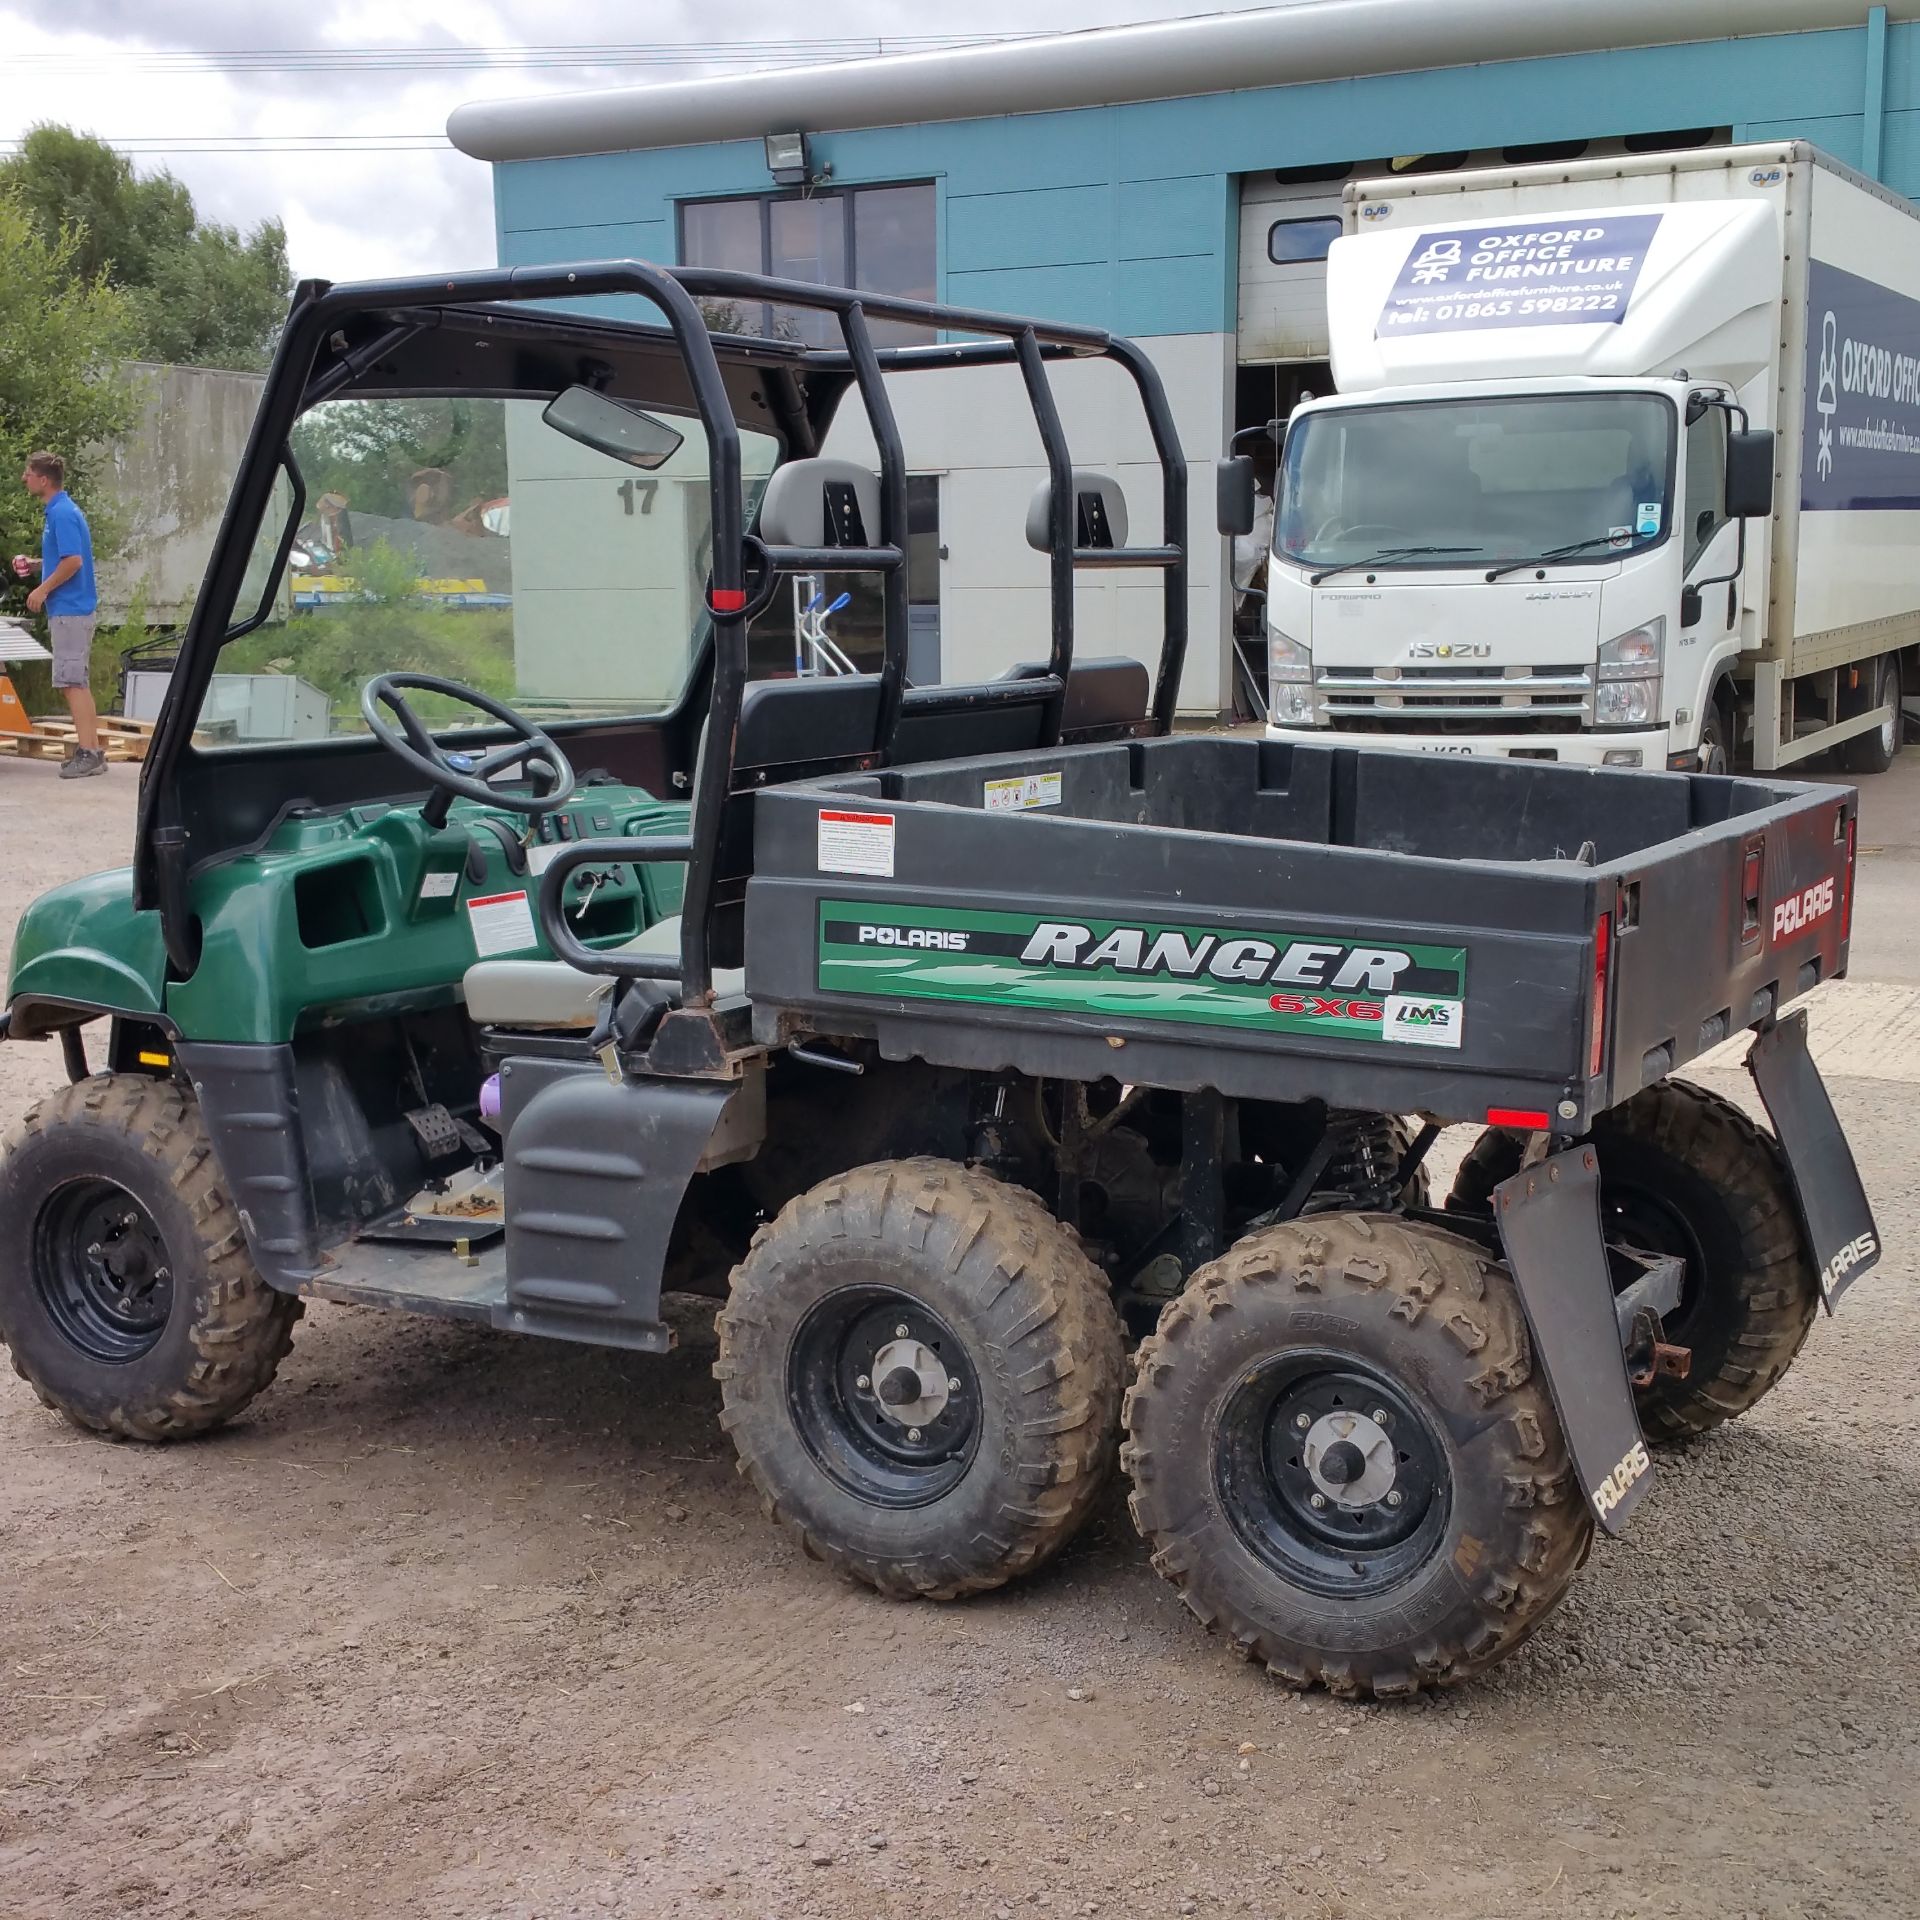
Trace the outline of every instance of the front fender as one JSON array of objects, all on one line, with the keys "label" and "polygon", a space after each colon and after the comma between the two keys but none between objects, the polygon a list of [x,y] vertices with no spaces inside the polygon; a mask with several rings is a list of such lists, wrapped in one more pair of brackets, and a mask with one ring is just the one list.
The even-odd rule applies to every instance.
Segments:
[{"label": "front fender", "polygon": [[170,1027],[164,1012],[165,955],[158,912],[133,907],[131,867],[97,873],[48,891],[28,906],[17,927],[7,990],[13,1038],[37,1038],[69,1023],[72,1009],[128,1015]]}]

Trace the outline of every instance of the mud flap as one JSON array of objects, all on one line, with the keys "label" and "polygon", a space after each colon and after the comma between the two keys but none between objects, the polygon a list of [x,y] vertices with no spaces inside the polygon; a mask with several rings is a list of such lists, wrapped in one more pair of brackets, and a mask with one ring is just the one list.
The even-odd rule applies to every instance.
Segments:
[{"label": "mud flap", "polygon": [[1852,1153],[1808,1045],[1807,1012],[1802,1008],[1756,1036],[1746,1060],[1787,1162],[1807,1241],[1817,1267],[1823,1300],[1830,1314],[1848,1287],[1880,1261],[1883,1246]]},{"label": "mud flap", "polygon": [[506,1296],[495,1323],[514,1331],[664,1353],[674,1338],[660,1319],[660,1296],[668,1244],[686,1189],[707,1151],[736,1088],[720,1082],[610,1079],[598,1063],[512,1058],[502,1068],[506,1222]]},{"label": "mud flap", "polygon": [[1534,1162],[1494,1188],[1495,1217],[1529,1326],[1536,1362],[1546,1375],[1581,1489],[1599,1524],[1615,1536],[1655,1482],[1652,1464],[1639,1424],[1625,1362],[1600,1214],[1598,1162],[1591,1146],[1582,1145]]}]

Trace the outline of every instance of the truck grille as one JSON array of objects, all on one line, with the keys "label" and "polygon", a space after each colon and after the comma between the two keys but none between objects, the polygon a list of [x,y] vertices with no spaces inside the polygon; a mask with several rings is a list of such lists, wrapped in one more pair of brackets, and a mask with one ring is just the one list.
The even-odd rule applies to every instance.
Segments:
[{"label": "truck grille", "polygon": [[1317,702],[1331,725],[1372,723],[1373,727],[1425,728],[1437,722],[1464,721],[1492,729],[1534,730],[1544,723],[1592,724],[1593,672],[1591,666],[1473,666],[1451,663],[1434,667],[1364,667],[1321,665],[1315,668],[1314,683]]}]

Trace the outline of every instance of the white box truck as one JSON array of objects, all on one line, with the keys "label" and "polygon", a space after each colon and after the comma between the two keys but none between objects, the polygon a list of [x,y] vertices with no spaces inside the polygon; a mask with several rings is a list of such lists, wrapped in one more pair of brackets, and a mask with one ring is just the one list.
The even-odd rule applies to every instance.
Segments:
[{"label": "white box truck", "polygon": [[1833,748],[1850,772],[1881,771],[1899,748],[1901,681],[1920,641],[1920,209],[1795,142],[1354,183],[1328,264],[1333,396],[1301,403],[1286,426],[1267,591],[1272,735],[1288,740],[1347,730],[1377,745],[1638,766],[1777,768]]}]

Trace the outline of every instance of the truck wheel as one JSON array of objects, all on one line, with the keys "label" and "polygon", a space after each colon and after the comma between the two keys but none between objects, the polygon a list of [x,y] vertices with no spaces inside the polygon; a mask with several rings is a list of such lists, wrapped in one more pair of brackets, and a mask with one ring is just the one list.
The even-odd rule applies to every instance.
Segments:
[{"label": "truck wheel", "polygon": [[1035,1196],[948,1160],[912,1159],[869,1166],[828,1180],[790,1202],[756,1237],[718,1320],[722,1422],[768,1510],[813,1557],[890,1596],[948,1598],[991,1589],[1042,1564],[1073,1535],[1102,1487],[1114,1456],[1124,1359],[1123,1331],[1104,1278]]},{"label": "truck wheel", "polygon": [[1698,755],[1698,771],[1713,775],[1725,775],[1733,771],[1733,730],[1730,707],[1723,695],[1716,694],[1703,720]]},{"label": "truck wheel", "polygon": [[1592,1522],[1575,1486],[1546,1382],[1534,1375],[1524,1318],[1511,1277],[1467,1240],[1387,1215],[1339,1214],[1260,1230],[1198,1273],[1141,1348],[1124,1415],[1132,1513],[1160,1571],[1199,1618],[1289,1684],[1354,1696],[1402,1696],[1466,1679],[1518,1646],[1555,1606],[1587,1553]]},{"label": "truck wheel", "polygon": [[[1641,1423],[1649,1440],[1673,1440],[1704,1432],[1748,1410],[1780,1380],[1804,1343],[1819,1307],[1818,1276],[1803,1237],[1787,1167],[1777,1141],[1729,1101],[1689,1082],[1669,1078],[1598,1117],[1589,1138],[1598,1151],[1603,1217],[1607,1238],[1654,1252],[1681,1255],[1688,1263],[1679,1312],[1664,1321],[1666,1338],[1693,1351],[1687,1378],[1658,1377],[1635,1394]],[[1450,1211],[1486,1214],[1494,1185],[1518,1169],[1524,1144],[1518,1135],[1489,1129],[1463,1162],[1447,1204]]]},{"label": "truck wheel", "polygon": [[1901,689],[1900,662],[1897,653],[1878,657],[1863,676],[1862,686],[1850,699],[1843,693],[1840,705],[1842,719],[1890,703],[1893,715],[1872,731],[1840,743],[1835,756],[1841,769],[1856,775],[1877,775],[1889,770],[1900,749],[1903,723],[1900,705]]},{"label": "truck wheel", "polygon": [[251,1263],[237,1211],[223,1190],[197,1106],[180,1088],[145,1076],[101,1073],[53,1094],[32,1107],[0,1150],[0,1340],[43,1402],[83,1428],[114,1437],[159,1442],[205,1432],[237,1414],[269,1383],[288,1346],[302,1303],[266,1287]]}]

